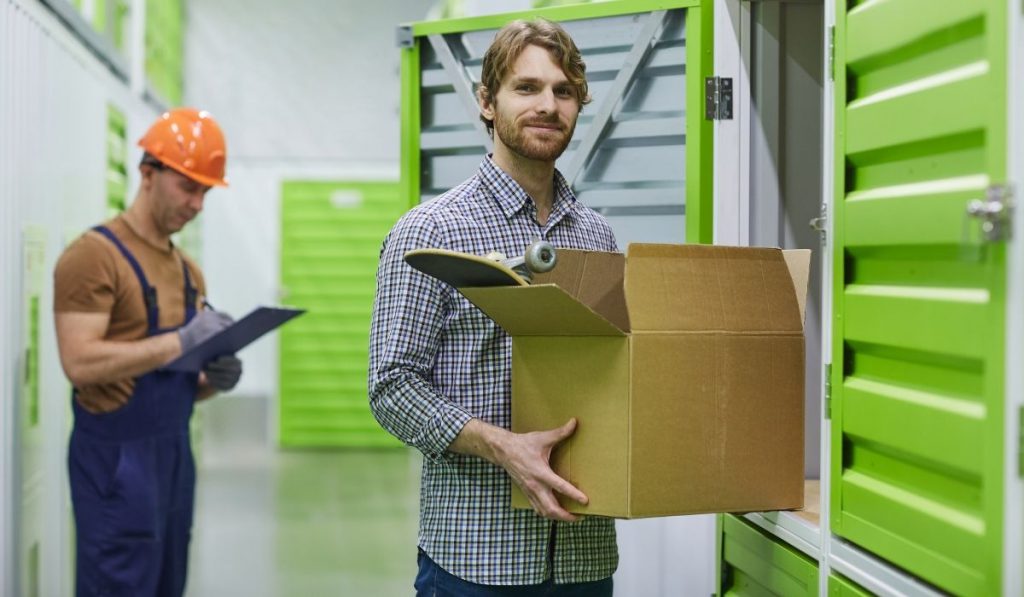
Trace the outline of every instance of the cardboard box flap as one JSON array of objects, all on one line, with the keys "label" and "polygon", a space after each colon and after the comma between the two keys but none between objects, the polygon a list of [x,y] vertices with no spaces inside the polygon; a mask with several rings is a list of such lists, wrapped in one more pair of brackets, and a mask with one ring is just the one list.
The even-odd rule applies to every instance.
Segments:
[{"label": "cardboard box flap", "polygon": [[458,289],[464,296],[513,336],[624,336],[625,332],[594,311],[571,296],[560,287],[551,284],[535,285],[530,286],[465,288]]},{"label": "cardboard box flap", "polygon": [[557,266],[548,273],[535,275],[534,284],[556,284],[574,298],[602,316],[621,330],[628,331],[630,327],[623,289],[623,279],[625,263],[625,256],[621,253],[565,249],[559,248]]},{"label": "cardboard box flap", "polygon": [[800,317],[801,322],[805,322],[806,302],[809,279],[811,259],[811,249],[793,249],[782,251],[792,278],[795,291],[799,307]]},{"label": "cardboard box flap", "polygon": [[625,296],[633,331],[717,331],[738,333],[803,332],[801,308],[786,259],[780,249],[697,245],[635,244],[629,246],[624,277]]}]

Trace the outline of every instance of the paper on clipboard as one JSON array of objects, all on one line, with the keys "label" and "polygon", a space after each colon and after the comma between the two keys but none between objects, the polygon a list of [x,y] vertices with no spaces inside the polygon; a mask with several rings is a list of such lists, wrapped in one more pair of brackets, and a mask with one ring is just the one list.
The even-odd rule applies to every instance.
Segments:
[{"label": "paper on clipboard", "polygon": [[198,372],[208,362],[223,355],[234,354],[252,342],[295,317],[304,313],[305,309],[260,306],[228,327],[208,338],[160,369],[164,370]]}]

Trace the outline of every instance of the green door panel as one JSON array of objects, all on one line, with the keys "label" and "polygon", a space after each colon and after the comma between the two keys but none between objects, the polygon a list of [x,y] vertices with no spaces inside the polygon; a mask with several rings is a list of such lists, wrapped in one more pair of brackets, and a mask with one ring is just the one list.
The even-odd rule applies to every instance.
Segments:
[{"label": "green door panel", "polygon": [[796,596],[805,595],[817,595],[818,583],[818,570],[817,563],[740,517],[722,514],[721,557],[720,563],[722,584],[719,594],[741,596],[768,595]]},{"label": "green door panel", "polygon": [[846,578],[836,574],[833,574],[828,577],[828,593],[829,597],[869,597],[873,594],[865,590]]},{"label": "green door panel", "polygon": [[382,240],[406,208],[397,182],[285,182],[282,191],[282,244],[281,279],[286,293],[283,302],[309,310],[306,315],[280,330],[280,381],[279,440],[284,446],[345,446],[356,447],[397,446],[401,444],[381,429],[372,416],[367,399],[368,336],[375,286],[375,274]]},{"label": "green door panel", "polygon": [[[836,152],[831,516],[832,531],[947,592],[968,595],[998,594],[1001,586],[1005,242],[983,242],[978,223],[965,216],[968,201],[984,198],[988,187],[1004,182],[1006,153],[1006,5],[1002,0],[836,0],[835,65]],[[842,582],[830,579],[830,594],[847,594]]]}]

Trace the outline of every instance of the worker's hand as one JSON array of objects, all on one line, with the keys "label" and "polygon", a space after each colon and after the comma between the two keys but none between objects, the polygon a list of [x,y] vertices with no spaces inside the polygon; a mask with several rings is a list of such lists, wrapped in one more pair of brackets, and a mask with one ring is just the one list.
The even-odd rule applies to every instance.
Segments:
[{"label": "worker's hand", "polygon": [[556,474],[550,467],[550,455],[555,446],[572,435],[576,428],[576,419],[574,418],[561,427],[545,431],[521,434],[511,433],[503,444],[499,457],[499,461],[517,485],[521,488],[536,512],[549,519],[572,522],[579,518],[565,510],[558,502],[556,492],[564,495],[584,505],[588,503],[588,497],[570,483]]},{"label": "worker's hand", "polygon": [[242,364],[241,360],[232,355],[224,355],[208,363],[203,369],[208,384],[216,390],[223,392],[233,389],[238,382],[242,373]]},{"label": "worker's hand", "polygon": [[233,319],[225,313],[219,311],[203,310],[197,313],[189,323],[178,329],[183,354],[192,348],[233,323]]}]

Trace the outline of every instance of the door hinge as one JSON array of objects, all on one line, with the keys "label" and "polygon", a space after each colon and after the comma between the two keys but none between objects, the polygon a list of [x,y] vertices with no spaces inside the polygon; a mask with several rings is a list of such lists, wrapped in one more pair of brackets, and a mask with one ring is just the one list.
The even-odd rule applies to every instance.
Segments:
[{"label": "door hinge", "polygon": [[415,40],[412,27],[409,25],[400,25],[396,28],[395,41],[398,48],[412,48],[415,44]]},{"label": "door hinge", "polygon": [[830,26],[828,32],[829,40],[828,44],[829,80],[835,81],[835,26]]},{"label": "door hinge", "polygon": [[974,199],[967,204],[966,211],[967,216],[981,221],[981,229],[984,240],[990,243],[1006,241],[1010,239],[1011,233],[1012,214],[1014,206],[1012,187],[1007,184],[995,184],[987,187],[985,199]]},{"label": "door hinge", "polygon": [[732,113],[733,91],[732,78],[722,77],[707,77],[705,80],[705,97],[706,101],[705,120],[730,120],[733,118]]},{"label": "door hinge", "polygon": [[825,419],[831,420],[832,410],[832,363],[825,364],[824,373],[825,378],[824,381],[825,405]]},{"label": "door hinge", "polygon": [[826,246],[828,225],[828,205],[826,202],[822,202],[819,214],[817,217],[811,219],[808,224],[810,228],[811,228],[819,233],[821,245]]}]

